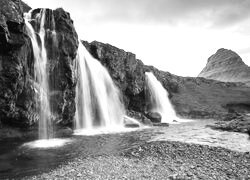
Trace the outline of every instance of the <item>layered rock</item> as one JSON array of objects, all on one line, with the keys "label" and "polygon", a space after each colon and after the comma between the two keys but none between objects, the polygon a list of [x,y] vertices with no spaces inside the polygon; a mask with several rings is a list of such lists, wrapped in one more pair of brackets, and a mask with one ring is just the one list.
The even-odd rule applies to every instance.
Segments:
[{"label": "layered rock", "polygon": [[200,77],[196,78],[184,77],[177,76],[167,72],[161,71],[151,66],[146,66],[131,53],[120,49],[108,44],[104,44],[96,41],[89,43],[83,40],[83,43],[92,55],[102,63],[108,70],[117,86],[119,87],[122,92],[124,101],[128,110],[140,112],[144,114],[147,110],[146,86],[145,79],[145,72],[151,71],[162,84],[164,88],[168,91],[170,100],[172,103],[178,115],[183,117],[198,118],[220,118],[228,114],[232,108],[237,110],[238,105],[244,104],[246,106],[250,106],[250,88],[241,83],[237,83],[221,82]]},{"label": "layered rock", "polygon": [[198,76],[198,77],[202,77],[226,82],[243,82],[249,85],[250,85],[250,67],[247,66],[242,60],[240,56],[236,53],[230,50],[224,49],[219,49],[215,54],[210,57],[209,58],[205,67]]},{"label": "layered rock", "polygon": [[[23,13],[28,11],[30,8],[20,1],[1,0],[0,3],[0,84],[0,124],[7,124],[18,127],[30,127],[37,123],[39,117],[35,98],[37,92],[34,74],[34,54],[33,54],[31,41],[26,32]],[[77,80],[75,66],[75,58],[77,53],[78,43],[78,38],[69,14],[62,9],[51,10],[47,9],[46,12],[47,16],[46,25],[48,28],[51,18],[51,14],[53,14],[54,18],[57,43],[56,47],[51,47],[51,40],[50,35],[46,35],[46,48],[54,51],[48,51],[49,66],[48,70],[50,85],[52,110],[55,119],[63,124],[67,124],[72,123],[75,111],[75,88]],[[33,11],[33,16],[34,16],[41,11],[38,9]],[[32,22],[32,25],[36,26],[36,22]]]}]

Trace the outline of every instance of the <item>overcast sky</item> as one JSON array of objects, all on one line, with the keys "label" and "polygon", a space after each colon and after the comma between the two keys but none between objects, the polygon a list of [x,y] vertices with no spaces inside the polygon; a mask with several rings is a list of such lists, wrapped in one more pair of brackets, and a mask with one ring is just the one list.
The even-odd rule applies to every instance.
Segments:
[{"label": "overcast sky", "polygon": [[220,48],[225,48],[230,49],[238,53],[242,58],[245,63],[250,65],[250,0],[44,0],[40,1],[30,0],[23,0],[33,8],[44,7],[53,8],[62,7],[70,13],[78,33],[81,39],[91,41],[95,40],[111,44],[122,49],[135,53],[145,64],[153,65],[162,70],[165,70],[178,75],[187,76],[197,76],[202,69],[206,64],[208,57],[216,52]]}]

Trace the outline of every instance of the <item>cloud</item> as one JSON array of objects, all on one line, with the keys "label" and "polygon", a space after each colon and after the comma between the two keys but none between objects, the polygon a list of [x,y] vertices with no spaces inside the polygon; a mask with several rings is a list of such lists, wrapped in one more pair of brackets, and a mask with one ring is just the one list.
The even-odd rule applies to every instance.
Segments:
[{"label": "cloud", "polygon": [[249,54],[250,52],[250,47],[245,47],[247,48],[243,48],[237,51],[241,54]]},{"label": "cloud", "polygon": [[[238,23],[250,18],[250,0],[135,0],[118,1],[116,0],[91,0],[90,4],[92,8],[98,9],[98,12],[93,9],[92,10],[96,12],[93,17],[95,21],[107,22],[111,22],[116,21],[123,22],[150,23],[169,23],[176,24],[184,22],[199,24],[209,24],[215,27],[221,27],[230,26]],[[83,6],[85,1],[82,1]],[[91,12],[91,8],[89,9]]]},{"label": "cloud", "polygon": [[79,18],[97,23],[118,22],[122,23],[161,24],[177,24],[186,23],[201,26],[207,25],[213,27],[218,27],[218,28],[231,26],[250,19],[250,0],[104,0],[55,0],[51,2],[49,0],[45,0],[41,3],[30,0],[24,0],[33,5],[39,4],[39,6],[47,4],[57,6],[55,5],[63,6],[66,10],[68,9],[76,14],[78,14]]}]

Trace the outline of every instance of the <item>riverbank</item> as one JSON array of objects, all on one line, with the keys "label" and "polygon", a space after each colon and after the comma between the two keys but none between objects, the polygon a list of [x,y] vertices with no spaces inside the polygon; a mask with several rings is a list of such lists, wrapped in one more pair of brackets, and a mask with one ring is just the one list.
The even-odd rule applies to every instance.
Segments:
[{"label": "riverbank", "polygon": [[122,151],[121,153],[106,155],[85,157],[84,154],[80,154],[77,158],[66,164],[62,165],[48,173],[44,173],[40,175],[23,178],[26,179],[107,179],[245,179],[250,179],[250,153],[248,152],[244,153],[232,151],[221,147],[210,147],[206,145],[200,145],[177,142],[162,142],[152,142],[144,143]]},{"label": "riverbank", "polygon": [[246,133],[250,135],[250,114],[234,114],[230,116],[223,121],[219,121],[212,125],[207,126],[210,127],[213,129],[227,131],[233,132],[237,132]]}]

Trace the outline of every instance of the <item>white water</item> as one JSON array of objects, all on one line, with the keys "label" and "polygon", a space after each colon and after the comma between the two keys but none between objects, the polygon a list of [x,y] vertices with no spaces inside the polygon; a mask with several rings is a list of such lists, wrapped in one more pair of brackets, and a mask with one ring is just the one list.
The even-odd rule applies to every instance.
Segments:
[{"label": "white water", "polygon": [[[120,95],[119,91],[113,82],[107,70],[103,67],[99,61],[93,58],[82,44],[80,42],[79,46],[77,60],[79,64],[79,69],[80,76],[76,96],[77,107],[75,121],[75,127],[76,131],[75,134],[86,134],[85,132],[89,132],[91,134],[95,134],[95,132],[102,132],[105,128],[105,131],[108,130],[108,132],[123,128],[123,118],[125,114],[123,103],[121,102]],[[80,133],[83,129],[84,132]]]},{"label": "white water", "polygon": [[30,142],[23,144],[24,147],[35,148],[55,148],[60,147],[72,141],[69,139],[59,139],[53,138],[55,139],[43,139]]},{"label": "white water", "polygon": [[[39,139],[48,139],[53,137],[53,131],[51,119],[51,113],[49,99],[49,88],[48,77],[47,60],[48,62],[47,54],[45,46],[45,39],[46,31],[44,27],[45,23],[46,15],[46,10],[45,9],[41,9],[40,15],[35,18],[36,22],[39,23],[40,27],[37,33],[32,26],[29,21],[31,21],[31,15],[32,11],[31,11],[25,15],[25,19],[26,29],[30,38],[32,42],[33,51],[34,55],[34,72],[35,82],[34,86],[36,89],[37,95],[36,100],[38,103],[37,107],[39,112]],[[38,42],[38,36],[40,40],[40,45]]]},{"label": "white water", "polygon": [[157,80],[153,73],[149,72],[146,72],[146,79],[147,85],[149,92],[149,99],[150,107],[152,107],[148,110],[152,112],[157,112],[161,114],[162,117],[162,121],[160,122],[171,123],[175,120],[179,121],[179,119],[176,115],[176,114],[168,97],[168,93],[166,89],[162,86],[161,82]]}]

